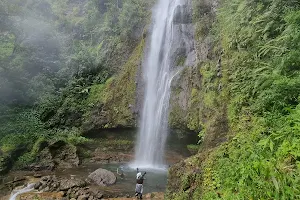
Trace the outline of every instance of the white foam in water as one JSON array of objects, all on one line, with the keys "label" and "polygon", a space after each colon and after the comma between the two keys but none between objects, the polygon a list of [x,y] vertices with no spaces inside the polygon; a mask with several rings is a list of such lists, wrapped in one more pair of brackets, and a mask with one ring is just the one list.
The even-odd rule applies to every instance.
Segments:
[{"label": "white foam in water", "polygon": [[19,190],[16,190],[12,191],[11,195],[9,199],[10,200],[16,200],[16,197],[21,194],[32,191],[34,188],[34,184],[28,184],[26,187]]},{"label": "white foam in water", "polygon": [[149,49],[146,53],[144,64],[145,88],[145,95],[142,113],[141,124],[137,140],[135,160],[131,165],[131,167],[136,168],[166,169],[164,161],[164,157],[165,145],[168,133],[168,112],[170,96],[170,88],[172,79],[174,74],[171,70],[172,43],[176,42],[174,32],[174,25],[173,21],[176,8],[180,5],[184,4],[185,0],[160,0],[153,11],[153,24],[151,36],[151,41]]},{"label": "white foam in water", "polygon": [[130,167],[130,168],[133,169],[139,168],[140,171],[145,171],[160,172],[164,172],[168,170],[168,166],[166,165],[154,165],[156,166],[150,165],[140,165],[142,164],[137,165],[136,163],[132,163],[127,166]]}]

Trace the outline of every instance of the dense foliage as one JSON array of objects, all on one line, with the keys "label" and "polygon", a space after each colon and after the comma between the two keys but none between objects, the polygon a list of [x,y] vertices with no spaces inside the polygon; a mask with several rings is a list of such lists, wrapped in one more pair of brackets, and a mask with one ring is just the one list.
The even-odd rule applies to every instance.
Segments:
[{"label": "dense foliage", "polygon": [[241,0],[229,1],[225,0],[222,4],[218,17],[219,35],[224,51],[224,72],[228,73],[227,88],[230,93],[229,114],[232,136],[231,141],[224,145],[212,155],[204,165],[205,172],[203,184],[204,190],[203,199],[295,199],[300,198],[299,177],[300,170],[299,159],[300,152],[299,145],[299,111],[300,79],[299,72],[300,62],[299,58],[300,52],[300,2],[291,0],[285,1],[272,0],[262,2]]},{"label": "dense foliage", "polygon": [[[176,193],[167,193],[167,198],[174,199],[300,199],[300,149],[299,145],[300,115],[300,4],[298,0],[222,0],[215,17],[213,1],[205,0],[194,0],[194,21],[196,28],[196,39],[198,43],[210,46],[207,58],[199,62],[192,73],[201,76],[200,84],[191,83],[187,127],[200,133],[202,147],[199,154],[184,162],[180,167],[186,171],[174,170],[180,178],[173,183],[177,188]],[[145,43],[143,36],[145,26],[149,18],[148,9],[153,1],[135,0],[85,0],[73,2],[66,0],[1,0],[0,5],[0,149],[0,165],[3,156],[17,149],[23,149],[20,157],[15,159],[17,165],[21,167],[33,161],[42,142],[62,140],[75,145],[87,140],[80,136],[82,125],[93,126],[100,122],[100,128],[123,126],[134,123],[131,108],[135,98],[137,67],[140,63]],[[189,146],[190,150],[196,151],[198,147]],[[177,120],[181,115],[170,115]],[[227,142],[223,143],[225,132],[227,136]]]},{"label": "dense foliage", "polygon": [[[212,5],[209,1],[195,1],[195,22],[197,26],[196,38],[200,43],[209,37],[214,37],[214,44],[211,56],[208,60],[200,64],[200,72],[202,76],[202,86],[198,91],[201,104],[199,109],[205,109],[204,115],[198,115],[204,128],[200,133],[203,146],[198,155],[183,162],[185,171],[176,171],[176,167],[170,171],[171,176],[177,175],[181,179],[179,184],[171,183],[166,198],[174,199],[300,199],[300,193],[299,130],[300,108],[299,101],[300,89],[300,5],[299,1],[293,0],[282,1],[278,0],[259,1],[255,0],[223,0],[218,8],[216,19],[211,28],[210,23],[215,17],[210,16]],[[215,141],[209,141],[212,136],[216,141],[220,136],[219,132],[227,129],[219,122],[228,120],[227,142],[216,148],[210,149]],[[170,193],[172,187],[177,189],[178,193]]]},{"label": "dense foliage", "polygon": [[[85,0],[79,1],[57,0],[2,0],[0,4],[0,122],[0,156],[24,145],[32,153],[34,144],[43,138],[48,140],[60,138],[75,142],[84,140],[79,137],[83,125],[89,118],[90,113],[97,109],[104,110],[101,106],[112,96],[110,86],[124,68],[134,69],[137,64],[128,60],[135,48],[141,42],[145,27],[148,22],[152,1],[134,0]],[[31,153],[31,158],[25,158],[29,161],[35,155]],[[139,56],[143,50],[139,50]]]}]

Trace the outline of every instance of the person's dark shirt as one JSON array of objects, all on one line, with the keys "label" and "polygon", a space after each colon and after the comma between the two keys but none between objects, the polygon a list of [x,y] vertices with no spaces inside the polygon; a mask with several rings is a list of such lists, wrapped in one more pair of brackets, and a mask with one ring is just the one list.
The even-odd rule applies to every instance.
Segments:
[{"label": "person's dark shirt", "polygon": [[144,178],[140,178],[142,179],[137,179],[137,184],[143,184]]}]

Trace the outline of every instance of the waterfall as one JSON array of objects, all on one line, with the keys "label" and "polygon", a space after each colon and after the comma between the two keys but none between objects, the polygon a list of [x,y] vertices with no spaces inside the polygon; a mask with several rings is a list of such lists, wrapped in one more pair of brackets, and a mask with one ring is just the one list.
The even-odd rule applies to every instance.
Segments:
[{"label": "waterfall", "polygon": [[174,24],[173,20],[175,15],[175,11],[178,6],[182,4],[182,0],[159,0],[153,11],[152,20],[153,21],[149,48],[146,52],[145,58],[143,66],[144,70],[143,72],[145,81],[145,93],[140,128],[137,140],[135,160],[133,165],[145,168],[158,168],[164,164],[164,156],[165,144],[168,133],[168,113],[170,94],[170,87],[173,75],[172,66],[173,61],[172,58],[174,51],[172,48],[172,43],[178,41],[174,41]]},{"label": "waterfall", "polygon": [[18,190],[14,190],[11,195],[9,199],[10,200],[16,200],[16,199],[18,195],[32,191],[34,188],[34,184],[28,184],[25,188]]}]

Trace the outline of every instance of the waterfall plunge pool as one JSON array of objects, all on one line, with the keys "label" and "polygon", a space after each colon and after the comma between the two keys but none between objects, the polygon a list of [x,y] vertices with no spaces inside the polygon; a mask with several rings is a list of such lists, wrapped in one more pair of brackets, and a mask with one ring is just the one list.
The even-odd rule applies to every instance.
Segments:
[{"label": "waterfall plunge pool", "polygon": [[[198,139],[197,134],[193,133],[176,130],[170,130],[166,145],[165,157],[167,161],[165,166],[162,170],[147,169],[137,166],[142,172],[147,171],[146,179],[144,183],[144,193],[157,192],[164,192],[167,184],[167,172],[169,166],[191,155],[187,148],[187,144],[197,144]],[[67,169],[58,169],[52,172],[40,172],[40,174],[44,176],[49,175],[55,175],[62,178],[67,178],[76,177],[86,179],[90,173],[99,168],[103,168],[111,171],[116,174],[116,169],[123,166],[125,178],[121,180],[119,176],[116,184],[108,187],[104,187],[92,186],[107,194],[122,196],[126,196],[128,194],[131,196],[134,191],[135,185],[136,169],[129,166],[131,162],[117,163],[110,163],[104,164],[98,163],[86,162],[75,168]],[[94,141],[90,149],[101,148],[102,140],[108,140],[115,141],[113,140],[132,141],[136,141],[137,130],[133,129],[113,129],[109,130],[98,130],[84,136]],[[29,171],[13,171],[4,177],[0,184],[1,185],[12,180],[16,177],[27,177],[31,180],[34,173]],[[1,191],[0,196],[9,194],[10,192]],[[133,150],[129,153],[134,154]]]},{"label": "waterfall plunge pool", "polygon": [[[134,192],[136,180],[136,169],[129,167],[126,163],[112,164],[93,164],[89,163],[91,164],[84,165],[77,168],[63,170],[61,171],[56,171],[56,175],[60,177],[64,177],[68,178],[71,176],[80,178],[85,179],[90,173],[99,168],[103,168],[113,172],[116,174],[117,168],[122,168],[125,175],[126,176],[122,179],[117,175],[117,180],[116,184],[106,187],[94,186],[96,185],[90,186],[105,192],[107,194],[112,194],[113,197],[116,193],[119,196],[124,196],[128,195],[132,196]],[[145,170],[147,173],[145,177],[146,179],[144,182],[144,193],[159,192],[164,192],[167,182],[167,169],[163,170],[143,169],[138,169],[143,173]]]}]

